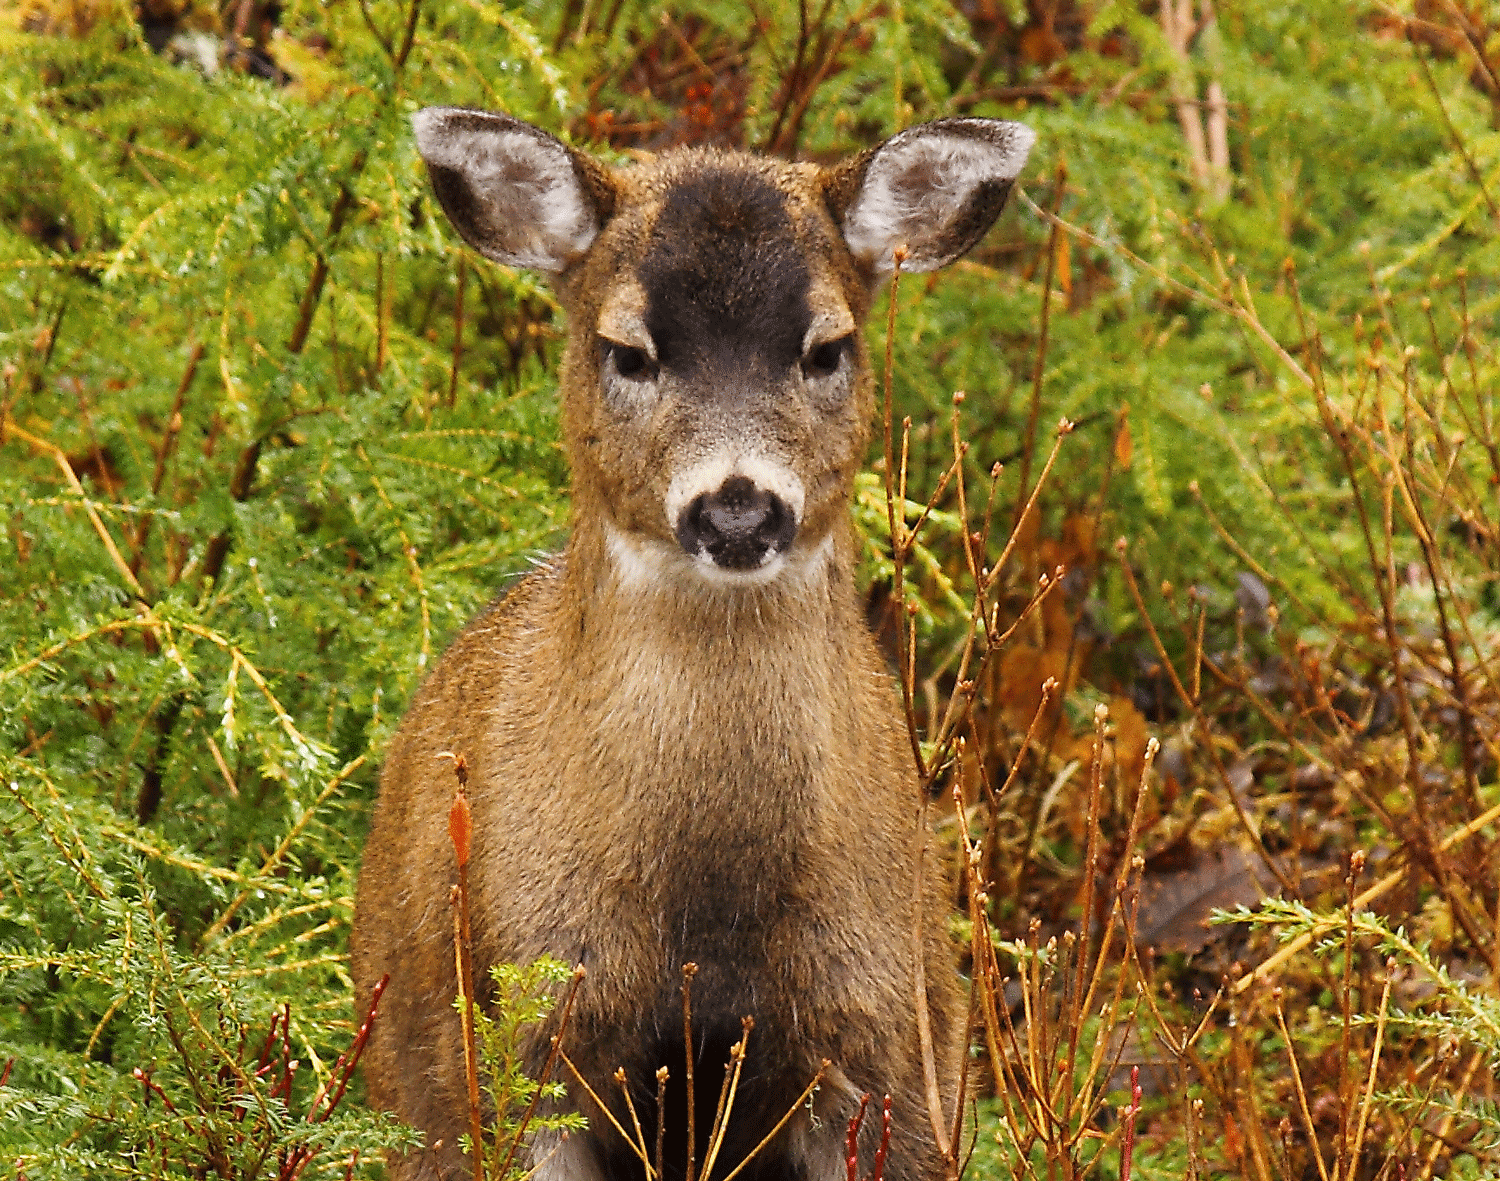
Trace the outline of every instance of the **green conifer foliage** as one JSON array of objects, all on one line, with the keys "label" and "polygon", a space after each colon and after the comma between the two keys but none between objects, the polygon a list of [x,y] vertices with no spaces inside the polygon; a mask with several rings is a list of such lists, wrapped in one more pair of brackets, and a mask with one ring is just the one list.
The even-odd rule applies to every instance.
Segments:
[{"label": "green conifer foliage", "polygon": [[[439,229],[406,120],[423,101],[486,101],[540,115],[551,101],[547,87],[518,79],[507,39],[459,36],[473,9],[424,10],[423,38],[404,43],[403,8],[290,13],[278,37],[312,40],[298,84],[283,87],[225,66],[209,76],[151,51],[132,21],[109,15],[81,39],[6,32],[3,209],[4,531],[0,603],[0,847],[0,1062],[15,1059],[0,1095],[0,1158],[20,1160],[26,1175],[286,1175],[289,1145],[325,1145],[322,1161],[375,1160],[395,1127],[350,1104],[313,1103],[354,1036],[343,957],[363,824],[381,744],[410,692],[455,630],[512,575],[555,544],[566,515],[546,361],[553,305],[526,277],[469,267]],[[465,291],[468,338],[454,350],[459,284]]]}]

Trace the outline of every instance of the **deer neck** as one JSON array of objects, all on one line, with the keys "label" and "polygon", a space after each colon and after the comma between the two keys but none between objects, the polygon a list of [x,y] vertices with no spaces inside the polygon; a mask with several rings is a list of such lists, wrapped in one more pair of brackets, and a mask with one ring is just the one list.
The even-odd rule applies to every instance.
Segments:
[{"label": "deer neck", "polygon": [[576,530],[567,555],[554,635],[565,645],[560,666],[568,670],[568,692],[558,702],[597,738],[597,748],[626,764],[617,769],[633,782],[652,781],[652,790],[663,790],[662,779],[737,779],[748,774],[787,780],[778,785],[793,796],[808,786],[829,749],[849,737],[841,733],[873,692],[866,627],[853,580],[853,539],[847,525],[801,554],[776,576],[760,584],[728,584],[700,576],[656,547],[621,537],[606,527],[586,525]]},{"label": "deer neck", "polygon": [[820,555],[762,586],[728,587],[649,577],[650,556],[620,554],[620,539],[587,529],[576,532],[568,551],[556,635],[570,637],[562,659],[568,683],[554,703],[560,722],[586,737],[586,757],[573,763],[587,779],[577,784],[593,815],[608,808],[620,823],[587,826],[608,836],[608,846],[588,855],[607,881],[632,883],[688,942],[683,953],[707,962],[734,953],[717,942],[725,899],[734,899],[737,935],[773,922],[801,887],[813,835],[843,825],[859,797],[855,781],[868,788],[867,751],[881,745],[882,717],[888,708],[852,578],[853,538],[835,535]]}]

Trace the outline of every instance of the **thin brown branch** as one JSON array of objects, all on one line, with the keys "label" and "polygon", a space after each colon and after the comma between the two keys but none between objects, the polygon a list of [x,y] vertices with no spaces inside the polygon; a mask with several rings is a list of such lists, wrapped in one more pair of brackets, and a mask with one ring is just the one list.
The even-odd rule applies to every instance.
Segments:
[{"label": "thin brown branch", "polygon": [[1045,220],[1056,223],[1073,236],[1102,250],[1124,258],[1173,290],[1196,302],[1233,316],[1240,321],[1275,354],[1284,366],[1305,386],[1312,389],[1313,381],[1306,371],[1272,335],[1250,309],[1240,306],[1231,293],[1226,299],[1181,281],[1117,242],[1108,242],[1040,207],[1018,186],[1014,191],[1018,199],[1034,213]]},{"label": "thin brown branch", "polygon": [[1031,391],[1025,435],[1022,444],[1021,468],[1017,491],[1016,508],[1013,517],[1013,530],[1019,530],[1025,512],[1041,405],[1041,395],[1049,341],[1051,297],[1058,254],[1059,236],[1062,224],[1056,217],[1066,190],[1067,169],[1065,163],[1059,162],[1054,186],[1053,217],[1049,224],[1046,265],[1041,293],[1038,338],[1033,365]]},{"label": "thin brown branch", "polygon": [[926,816],[927,794],[923,791],[917,813],[917,831],[915,835],[915,867],[913,887],[913,919],[912,948],[914,979],[914,1004],[928,1113],[935,1140],[941,1151],[946,1152],[946,1120],[939,1091],[925,972],[926,915],[924,881],[928,828]]},{"label": "thin brown branch", "polygon": [[[152,498],[159,496],[167,469],[183,424],[182,413],[186,394],[194,380],[206,346],[200,341],[193,345],[185,370],[176,390],[161,441],[157,448],[151,484]],[[138,574],[144,559],[144,549],[153,515],[144,513],[138,525],[132,543],[131,569]]]},{"label": "thin brown branch", "polygon": [[586,976],[586,968],[580,963],[575,965],[561,1010],[556,1032],[551,1036],[549,1054],[537,1079],[531,1099],[513,1135],[506,1154],[496,1172],[496,1181],[504,1181],[509,1177],[511,1165],[517,1153],[547,1084],[550,1080],[560,1055],[563,1036],[566,1031],[578,990]]},{"label": "thin brown branch", "polygon": [[[1286,962],[1309,946],[1319,935],[1313,932],[1305,932],[1289,941],[1254,969],[1237,980],[1230,991],[1235,995],[1241,994],[1257,981],[1266,979]],[[1445,852],[1500,819],[1500,805],[1496,805],[1451,833],[1436,846],[1438,852]],[[1408,863],[1389,873],[1357,896],[1353,904],[1356,909],[1363,909],[1401,884],[1412,865]]]},{"label": "thin brown branch", "polygon": [[400,45],[394,57],[393,64],[398,77],[404,69],[414,45],[416,32],[421,5],[421,0],[410,0]]},{"label": "thin brown branch", "polygon": [[1282,868],[1266,848],[1230,779],[1212,739],[1212,732],[1200,704],[1187,692],[1146,608],[1129,562],[1126,541],[1122,538],[1116,544],[1117,557],[1130,595],[1159,659],[1183,705],[1193,716],[1205,748],[1227,795],[1242,829],[1263,862],[1290,896],[1296,896],[1295,886]]},{"label": "thin brown branch", "polygon": [[731,1048],[731,1060],[726,1066],[726,1073],[710,1139],[710,1149],[706,1156],[701,1174],[703,1181],[709,1181],[725,1137],[748,1047],[749,1036],[754,1026],[753,1018],[746,1016],[742,1018],[742,1039]]},{"label": "thin brown branch", "polygon": [[655,1172],[658,1177],[663,1176],[666,1120],[665,1105],[665,1094],[669,1073],[668,1068],[663,1066],[658,1068],[656,1075],[657,1088],[656,1097],[657,1123],[657,1135],[655,1149]]},{"label": "thin brown branch", "polygon": [[[889,285],[884,357],[882,417],[883,429],[883,475],[886,498],[888,528],[892,551],[893,575],[892,597],[896,608],[897,630],[903,653],[907,647],[907,629],[914,626],[907,612],[904,579],[907,545],[903,505],[899,513],[893,427],[893,379],[895,323],[902,263],[907,256],[906,246],[898,245],[893,252],[891,277]],[[920,733],[915,712],[913,678],[903,674],[900,678],[904,711],[910,745],[919,779],[927,781],[927,765],[921,749]]]},{"label": "thin brown branch", "polygon": [[447,401],[448,408],[452,409],[456,404],[460,367],[463,351],[464,319],[464,300],[467,277],[466,255],[460,250],[457,255],[456,275],[456,290],[454,306],[454,337],[451,357],[450,378]]},{"label": "thin brown branch", "polygon": [[1360,1105],[1355,1137],[1350,1157],[1351,1177],[1361,1157],[1383,1045],[1391,988],[1396,966],[1395,958],[1389,958],[1386,963],[1386,971],[1380,1004],[1377,1014],[1375,1042],[1371,1052],[1366,1084]]},{"label": "thin brown branch", "polygon": [[485,1181],[483,1128],[478,1081],[478,1057],[474,1011],[474,989],[468,882],[468,869],[473,831],[472,817],[466,794],[467,766],[463,755],[446,753],[442,756],[452,759],[458,784],[448,819],[449,833],[457,861],[458,880],[449,899],[453,907],[455,966],[461,1018],[464,1065],[467,1090],[467,1113],[471,1141],[470,1150],[475,1181]]},{"label": "thin brown branch", "polygon": [[1161,0],[1158,14],[1165,42],[1173,58],[1173,66],[1169,72],[1169,89],[1187,150],[1190,168],[1195,185],[1201,192],[1210,190],[1212,173],[1193,73],[1189,57],[1189,45],[1196,33],[1191,13],[1192,0]]},{"label": "thin brown branch", "polygon": [[814,1077],[798,1098],[767,1134],[722,1181],[733,1181],[779,1133],[820,1085],[826,1072],[831,1065],[831,1060],[824,1059]]},{"label": "thin brown branch", "polygon": [[1437,107],[1444,125],[1472,180],[1478,189],[1492,216],[1500,221],[1500,209],[1489,192],[1479,168],[1462,135],[1452,121],[1432,73],[1430,65],[1408,23],[1406,29],[1407,35],[1427,88]]},{"label": "thin brown branch", "polygon": [[694,1059],[691,1002],[691,983],[698,969],[695,962],[685,962],[682,967],[682,1006],[685,1061],[686,1107],[686,1181],[694,1181],[695,1171],[695,1114]]},{"label": "thin brown branch", "polygon": [[652,1166],[647,1157],[647,1153],[645,1135],[634,1104],[628,1077],[623,1067],[617,1069],[614,1078],[621,1090],[631,1122],[634,1135],[632,1145],[641,1159],[646,1172],[647,1181],[654,1181],[659,1174]]},{"label": "thin brown branch", "polygon": [[585,1078],[565,1051],[558,1050],[558,1056],[588,1097],[594,1103],[625,1142],[642,1161],[643,1165],[649,1170],[651,1166],[645,1157],[644,1152],[631,1138],[614,1114]]}]

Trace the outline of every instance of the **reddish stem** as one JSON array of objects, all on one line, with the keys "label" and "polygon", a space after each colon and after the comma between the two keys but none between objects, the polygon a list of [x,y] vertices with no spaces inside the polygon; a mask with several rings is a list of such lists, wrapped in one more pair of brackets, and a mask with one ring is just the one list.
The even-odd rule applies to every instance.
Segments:
[{"label": "reddish stem", "polygon": [[862,1095],[857,1113],[849,1121],[846,1137],[846,1173],[847,1181],[858,1181],[858,1137],[869,1099],[868,1093]]},{"label": "reddish stem", "polygon": [[1120,1181],[1130,1181],[1137,1115],[1140,1110],[1142,1093],[1139,1081],[1139,1066],[1131,1066],[1131,1101],[1123,1111],[1123,1124],[1120,1175]]},{"label": "reddish stem", "polygon": [[869,1181],[883,1181],[885,1165],[888,1157],[892,1128],[892,1097],[888,1093],[883,1099],[881,1142],[876,1154],[874,1169]]},{"label": "reddish stem", "polygon": [[374,987],[365,1016],[348,1051],[338,1058],[330,1078],[330,1090],[320,1114],[317,1109],[317,1102],[310,1108],[307,1118],[308,1122],[323,1122],[336,1109],[363,1054],[374,1022],[378,1005],[390,978],[387,972]]}]

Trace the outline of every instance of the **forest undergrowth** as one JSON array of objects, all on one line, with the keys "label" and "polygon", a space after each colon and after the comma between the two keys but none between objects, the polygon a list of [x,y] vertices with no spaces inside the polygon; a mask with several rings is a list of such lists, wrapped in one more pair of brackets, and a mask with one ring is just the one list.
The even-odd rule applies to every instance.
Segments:
[{"label": "forest undergrowth", "polygon": [[[468,617],[564,538],[569,510],[553,400],[562,315],[542,282],[478,258],[443,229],[407,125],[422,104],[502,108],[614,160],[684,142],[830,161],[917,121],[961,113],[1023,119],[1040,137],[1011,209],[975,253],[942,276],[909,276],[879,302],[868,337],[882,368],[883,413],[855,505],[871,619],[899,682],[933,833],[954,864],[953,934],[971,990],[974,1046],[957,1112],[929,1102],[952,1172],[970,1176],[1362,1179],[1500,1176],[1500,357],[1500,12],[1485,3],[1083,3],[1024,0],[502,4],[482,1],[17,0],[0,13],[0,367],[0,1168],[20,1177],[368,1177],[409,1132],[362,1105],[356,1065],[370,1013],[353,1014],[345,953],[355,877],[383,747],[425,671]],[[501,1177],[534,1086],[508,1072],[499,1027],[544,1016],[565,967],[520,980],[484,1034],[501,1121],[480,1134]]]}]

